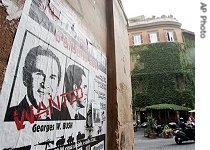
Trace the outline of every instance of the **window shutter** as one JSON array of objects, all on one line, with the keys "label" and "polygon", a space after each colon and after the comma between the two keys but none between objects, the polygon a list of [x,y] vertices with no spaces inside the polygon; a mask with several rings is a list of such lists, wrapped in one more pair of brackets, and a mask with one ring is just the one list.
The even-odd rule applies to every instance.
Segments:
[{"label": "window shutter", "polygon": [[142,33],[140,34],[141,40],[141,44],[143,44],[143,40]]},{"label": "window shutter", "polygon": [[132,35],[132,45],[134,45],[134,35]]},{"label": "window shutter", "polygon": [[160,41],[159,32],[157,32],[157,41],[159,42]]},{"label": "window shutter", "polygon": [[169,32],[165,31],[165,41],[168,42],[168,33]]},{"label": "window shutter", "polygon": [[151,43],[150,36],[150,34],[148,34],[148,39],[150,44]]},{"label": "window shutter", "polygon": [[175,40],[177,43],[177,38],[175,30],[173,33],[174,38],[174,42]]}]

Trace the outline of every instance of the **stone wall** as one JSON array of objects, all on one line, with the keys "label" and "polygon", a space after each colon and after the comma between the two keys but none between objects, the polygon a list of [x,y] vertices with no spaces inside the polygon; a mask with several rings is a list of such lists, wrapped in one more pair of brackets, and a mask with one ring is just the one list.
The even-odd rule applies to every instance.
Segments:
[{"label": "stone wall", "polygon": [[10,52],[14,38],[19,21],[19,19],[11,20],[11,21],[6,19],[7,15],[6,8],[4,6],[0,6],[0,34],[1,38],[0,39],[0,51],[1,49],[0,58],[0,72],[1,70],[0,79],[0,89],[1,91],[3,81],[6,68],[10,53]]}]

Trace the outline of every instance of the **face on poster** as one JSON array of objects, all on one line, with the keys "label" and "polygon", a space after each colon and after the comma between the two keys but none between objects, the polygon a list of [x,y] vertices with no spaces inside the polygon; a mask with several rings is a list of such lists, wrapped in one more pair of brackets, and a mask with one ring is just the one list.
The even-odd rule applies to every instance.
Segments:
[{"label": "face on poster", "polygon": [[88,101],[88,93],[89,85],[88,81],[89,77],[89,70],[83,66],[70,59],[67,59],[64,81],[64,91],[66,92],[67,106],[69,112],[70,112],[72,120],[73,119],[86,119],[86,113]]},{"label": "face on poster", "polygon": [[[32,112],[33,116],[31,114],[31,121],[45,119],[51,115],[50,111],[50,107],[52,108],[53,104],[51,104],[57,97],[63,91],[61,86],[63,82],[61,78],[63,75],[64,70],[61,69],[61,64],[65,63],[62,59],[61,60],[62,56],[60,52],[36,36],[29,32],[25,32],[24,39],[22,43],[21,48],[19,55],[19,60],[17,63],[15,78],[14,77],[12,87],[10,93],[10,98],[8,102],[7,109],[8,107],[5,117],[5,121],[13,121],[16,119],[21,120],[21,117],[27,113]],[[59,102],[55,105],[59,110]]]}]

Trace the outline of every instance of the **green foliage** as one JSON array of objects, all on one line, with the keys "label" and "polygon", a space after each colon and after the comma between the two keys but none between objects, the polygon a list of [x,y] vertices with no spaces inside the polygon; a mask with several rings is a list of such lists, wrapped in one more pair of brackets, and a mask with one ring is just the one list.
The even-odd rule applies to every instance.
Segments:
[{"label": "green foliage", "polygon": [[189,36],[186,34],[183,35],[184,38],[186,51],[186,55],[187,65],[186,67],[190,77],[191,78],[192,78],[194,83],[195,79],[195,41],[194,37],[190,36]]},{"label": "green foliage", "polygon": [[[141,57],[137,61],[136,65],[131,74],[132,83],[133,101],[133,107],[139,107],[141,108],[150,105],[164,103],[175,104],[192,108],[194,108],[194,85],[193,70],[189,67],[188,62],[185,55],[186,51],[183,44],[172,42],[166,42],[162,43],[157,43],[130,47],[130,51],[132,56],[137,58],[137,54]],[[183,77],[184,81],[186,85],[183,90],[178,88],[176,79],[180,76]],[[139,90],[140,82],[143,86],[141,90]]]},{"label": "green foliage", "polygon": [[162,103],[164,104],[149,105],[151,106],[144,107],[149,110],[150,109],[152,109],[155,110],[153,109],[160,110],[166,109],[171,110],[176,110],[174,111],[178,110],[176,111],[182,110],[187,111],[192,110],[190,108],[177,105],[173,104],[168,104]]},{"label": "green foliage", "polygon": [[168,138],[173,136],[172,132],[174,131],[167,125],[165,125],[163,130],[161,134],[164,138]]},{"label": "green foliage", "polygon": [[146,134],[148,135],[155,132],[154,130],[157,124],[155,119],[151,116],[147,116],[149,117],[146,117],[147,126],[145,130]]},{"label": "green foliage", "polygon": [[[145,74],[153,73],[151,74],[158,73],[178,72],[180,72],[182,68],[181,63],[180,63],[182,58],[180,58],[181,56],[181,44],[172,42],[170,43],[167,42],[163,43],[157,43],[140,46],[138,48],[139,48],[137,52],[137,46],[135,48],[131,48],[131,54],[134,53],[138,53],[140,57],[138,64],[132,72],[132,74],[140,73],[142,74],[147,73]],[[142,68],[138,65],[140,64],[144,64],[144,69],[140,69]]]},{"label": "green foliage", "polygon": [[[152,74],[156,73],[173,72],[177,72],[181,71],[182,67],[180,63],[180,51],[181,45],[177,43],[153,43],[155,44],[151,44],[147,45],[147,48],[141,48],[144,50],[140,50],[138,53],[140,57],[140,64],[143,63],[144,65],[144,69],[142,69],[141,70],[140,65],[136,66],[136,67],[133,72],[144,73],[152,73]],[[145,46],[142,47],[145,47],[146,45]]]},{"label": "green foliage", "polygon": [[195,37],[191,35],[190,37],[188,34],[183,34],[184,42],[186,49],[194,48],[195,46]]}]

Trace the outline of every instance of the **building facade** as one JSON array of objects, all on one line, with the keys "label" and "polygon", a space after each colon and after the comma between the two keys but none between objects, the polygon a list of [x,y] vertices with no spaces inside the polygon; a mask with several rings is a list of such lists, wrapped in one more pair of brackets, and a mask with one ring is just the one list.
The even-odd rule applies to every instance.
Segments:
[{"label": "building facade", "polygon": [[[160,17],[145,18],[144,16],[140,16],[133,18],[129,19],[129,25],[128,29],[129,37],[129,41],[131,57],[131,72],[132,80],[133,102],[134,109],[138,106],[138,111],[139,117],[146,113],[141,111],[147,106],[155,104],[160,104],[167,103],[190,107],[192,110],[194,106],[194,74],[193,76],[194,69],[192,65],[191,65],[194,59],[193,55],[194,39],[193,41],[194,33],[186,30],[181,29],[181,25],[172,15],[168,16],[163,15]],[[173,121],[177,115],[170,116],[170,117],[160,113],[155,113],[155,118],[158,120],[166,119],[168,121]],[[187,55],[191,59],[190,63]],[[141,119],[142,121],[146,119]]]},{"label": "building facade", "polygon": [[[183,43],[181,24],[180,22],[171,15],[169,16],[163,15],[160,17],[145,18],[144,15],[132,18],[129,19],[128,35],[129,39],[129,46],[134,46],[147,44],[163,42],[178,42]],[[132,59],[131,64],[131,70],[134,68],[135,60]]]},{"label": "building facade", "polygon": [[[26,0],[14,1],[0,1],[0,32],[1,36],[0,43],[1,50],[0,69],[0,88],[1,92],[0,97],[1,103],[0,124],[1,128],[0,139],[0,149],[68,149],[82,149],[121,150],[132,150],[134,146],[134,135],[133,131],[131,102],[132,96],[131,89],[130,66],[130,57],[127,32],[127,20],[120,0],[103,1],[87,0],[89,1],[53,0]],[[35,100],[41,100],[36,103]]]},{"label": "building facade", "polygon": [[144,16],[139,16],[134,18],[130,18],[129,21],[129,25],[128,29],[129,35],[129,45],[137,45],[153,43],[162,42],[183,42],[182,36],[181,25],[173,16],[166,16],[164,15],[160,17],[145,18]]}]

